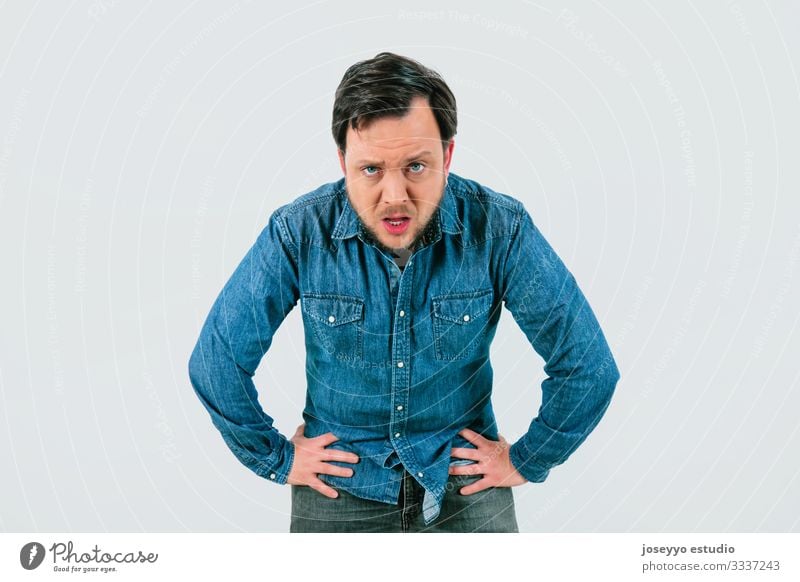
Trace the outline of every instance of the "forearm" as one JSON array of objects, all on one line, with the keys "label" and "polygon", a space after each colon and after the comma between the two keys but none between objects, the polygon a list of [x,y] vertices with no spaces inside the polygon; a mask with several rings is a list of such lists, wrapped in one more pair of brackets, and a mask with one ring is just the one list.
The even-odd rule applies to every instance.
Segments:
[{"label": "forearm", "polygon": [[560,370],[551,374],[542,384],[542,403],[537,416],[531,423],[527,431],[510,449],[512,463],[529,481],[540,482],[545,480],[551,468],[564,462],[584,441],[597,425],[608,407],[619,378],[619,372],[609,349],[598,327],[598,332],[588,350],[579,357],[582,362],[568,371]]},{"label": "forearm", "polygon": [[257,393],[250,373],[235,363],[226,352],[225,344],[210,334],[202,334],[190,358],[189,373],[194,390],[227,445],[241,463],[258,475],[282,484],[286,482],[292,463],[294,452],[292,443],[273,426],[273,419],[263,411],[257,400]]},{"label": "forearm", "polygon": [[194,390],[230,449],[243,464],[259,475],[284,484],[292,465],[294,450],[292,443],[273,427],[273,419],[262,410],[252,378],[263,356],[270,347],[274,333],[297,301],[297,282],[292,257],[280,234],[279,219],[274,215],[254,245],[240,263],[216,300],[204,324],[189,363],[189,374]]},{"label": "forearm", "polygon": [[528,431],[510,448],[510,457],[517,470],[530,481],[540,482],[545,480],[551,467],[563,463],[597,425],[608,406],[620,375],[599,323],[575,279],[534,225],[529,216],[524,215],[509,256],[506,305],[535,350],[545,361],[544,370],[548,377],[542,384],[542,404]]}]

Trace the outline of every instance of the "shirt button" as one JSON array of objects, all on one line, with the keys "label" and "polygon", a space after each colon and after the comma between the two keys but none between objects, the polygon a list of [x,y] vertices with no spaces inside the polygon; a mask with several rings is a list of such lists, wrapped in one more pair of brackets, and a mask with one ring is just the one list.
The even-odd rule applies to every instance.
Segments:
[{"label": "shirt button", "polygon": [[401,361],[396,365],[400,368],[403,368],[404,367],[404,363]]},{"label": "shirt button", "polygon": [[470,320],[470,316],[468,315],[464,315],[463,319],[466,323],[467,322]]},{"label": "shirt button", "polygon": [[328,320],[330,323],[334,323],[335,321],[335,317],[332,315],[331,314],[328,318]]},{"label": "shirt button", "polygon": [[399,313],[400,318],[405,316],[405,313],[402,309]]},{"label": "shirt button", "polygon": [[275,473],[271,473],[269,476],[270,479],[274,480],[276,478],[276,474]]},{"label": "shirt button", "polygon": [[418,477],[422,478],[424,476],[423,472],[419,472],[417,473]]},{"label": "shirt button", "polygon": [[401,405],[397,405],[396,410],[400,411],[403,410],[403,406]]},{"label": "shirt button", "polygon": [[394,434],[395,438],[399,438],[401,435],[401,433],[397,432]]}]

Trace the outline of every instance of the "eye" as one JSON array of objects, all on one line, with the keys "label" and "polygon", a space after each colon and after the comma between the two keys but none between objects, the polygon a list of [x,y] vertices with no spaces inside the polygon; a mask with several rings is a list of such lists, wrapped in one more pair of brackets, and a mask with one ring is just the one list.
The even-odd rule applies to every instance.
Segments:
[{"label": "eye", "polygon": [[362,172],[366,176],[371,177],[375,176],[379,173],[379,169],[375,166],[366,166],[362,168]]},{"label": "eye", "polygon": [[417,162],[411,163],[408,167],[411,172],[412,173],[417,174],[421,173],[424,169],[425,168],[424,164]]}]

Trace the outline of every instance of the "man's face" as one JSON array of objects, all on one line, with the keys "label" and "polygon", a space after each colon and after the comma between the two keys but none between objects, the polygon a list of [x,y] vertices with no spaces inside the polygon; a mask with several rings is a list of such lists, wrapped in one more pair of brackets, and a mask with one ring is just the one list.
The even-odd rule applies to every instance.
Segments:
[{"label": "man's face", "polygon": [[411,101],[409,111],[405,116],[379,118],[357,131],[349,127],[346,138],[346,153],[339,151],[340,164],[344,173],[350,202],[363,224],[380,243],[389,248],[410,247],[429,223],[442,198],[454,145],[452,138],[443,149],[438,125],[426,98],[418,97]]}]

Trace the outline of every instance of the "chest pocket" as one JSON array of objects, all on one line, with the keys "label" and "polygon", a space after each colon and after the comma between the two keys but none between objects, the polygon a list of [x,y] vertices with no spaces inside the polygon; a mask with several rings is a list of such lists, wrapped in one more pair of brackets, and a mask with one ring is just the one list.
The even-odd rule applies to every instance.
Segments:
[{"label": "chest pocket", "polygon": [[492,289],[463,293],[459,293],[436,296],[432,298],[433,314],[432,320],[435,349],[435,357],[440,360],[454,360],[464,358],[472,354],[484,335],[492,303],[493,293]]},{"label": "chest pocket", "polygon": [[361,360],[363,353],[363,319],[364,303],[361,298],[342,295],[307,293],[302,295],[301,306],[307,333],[311,332],[315,347],[337,360]]}]

